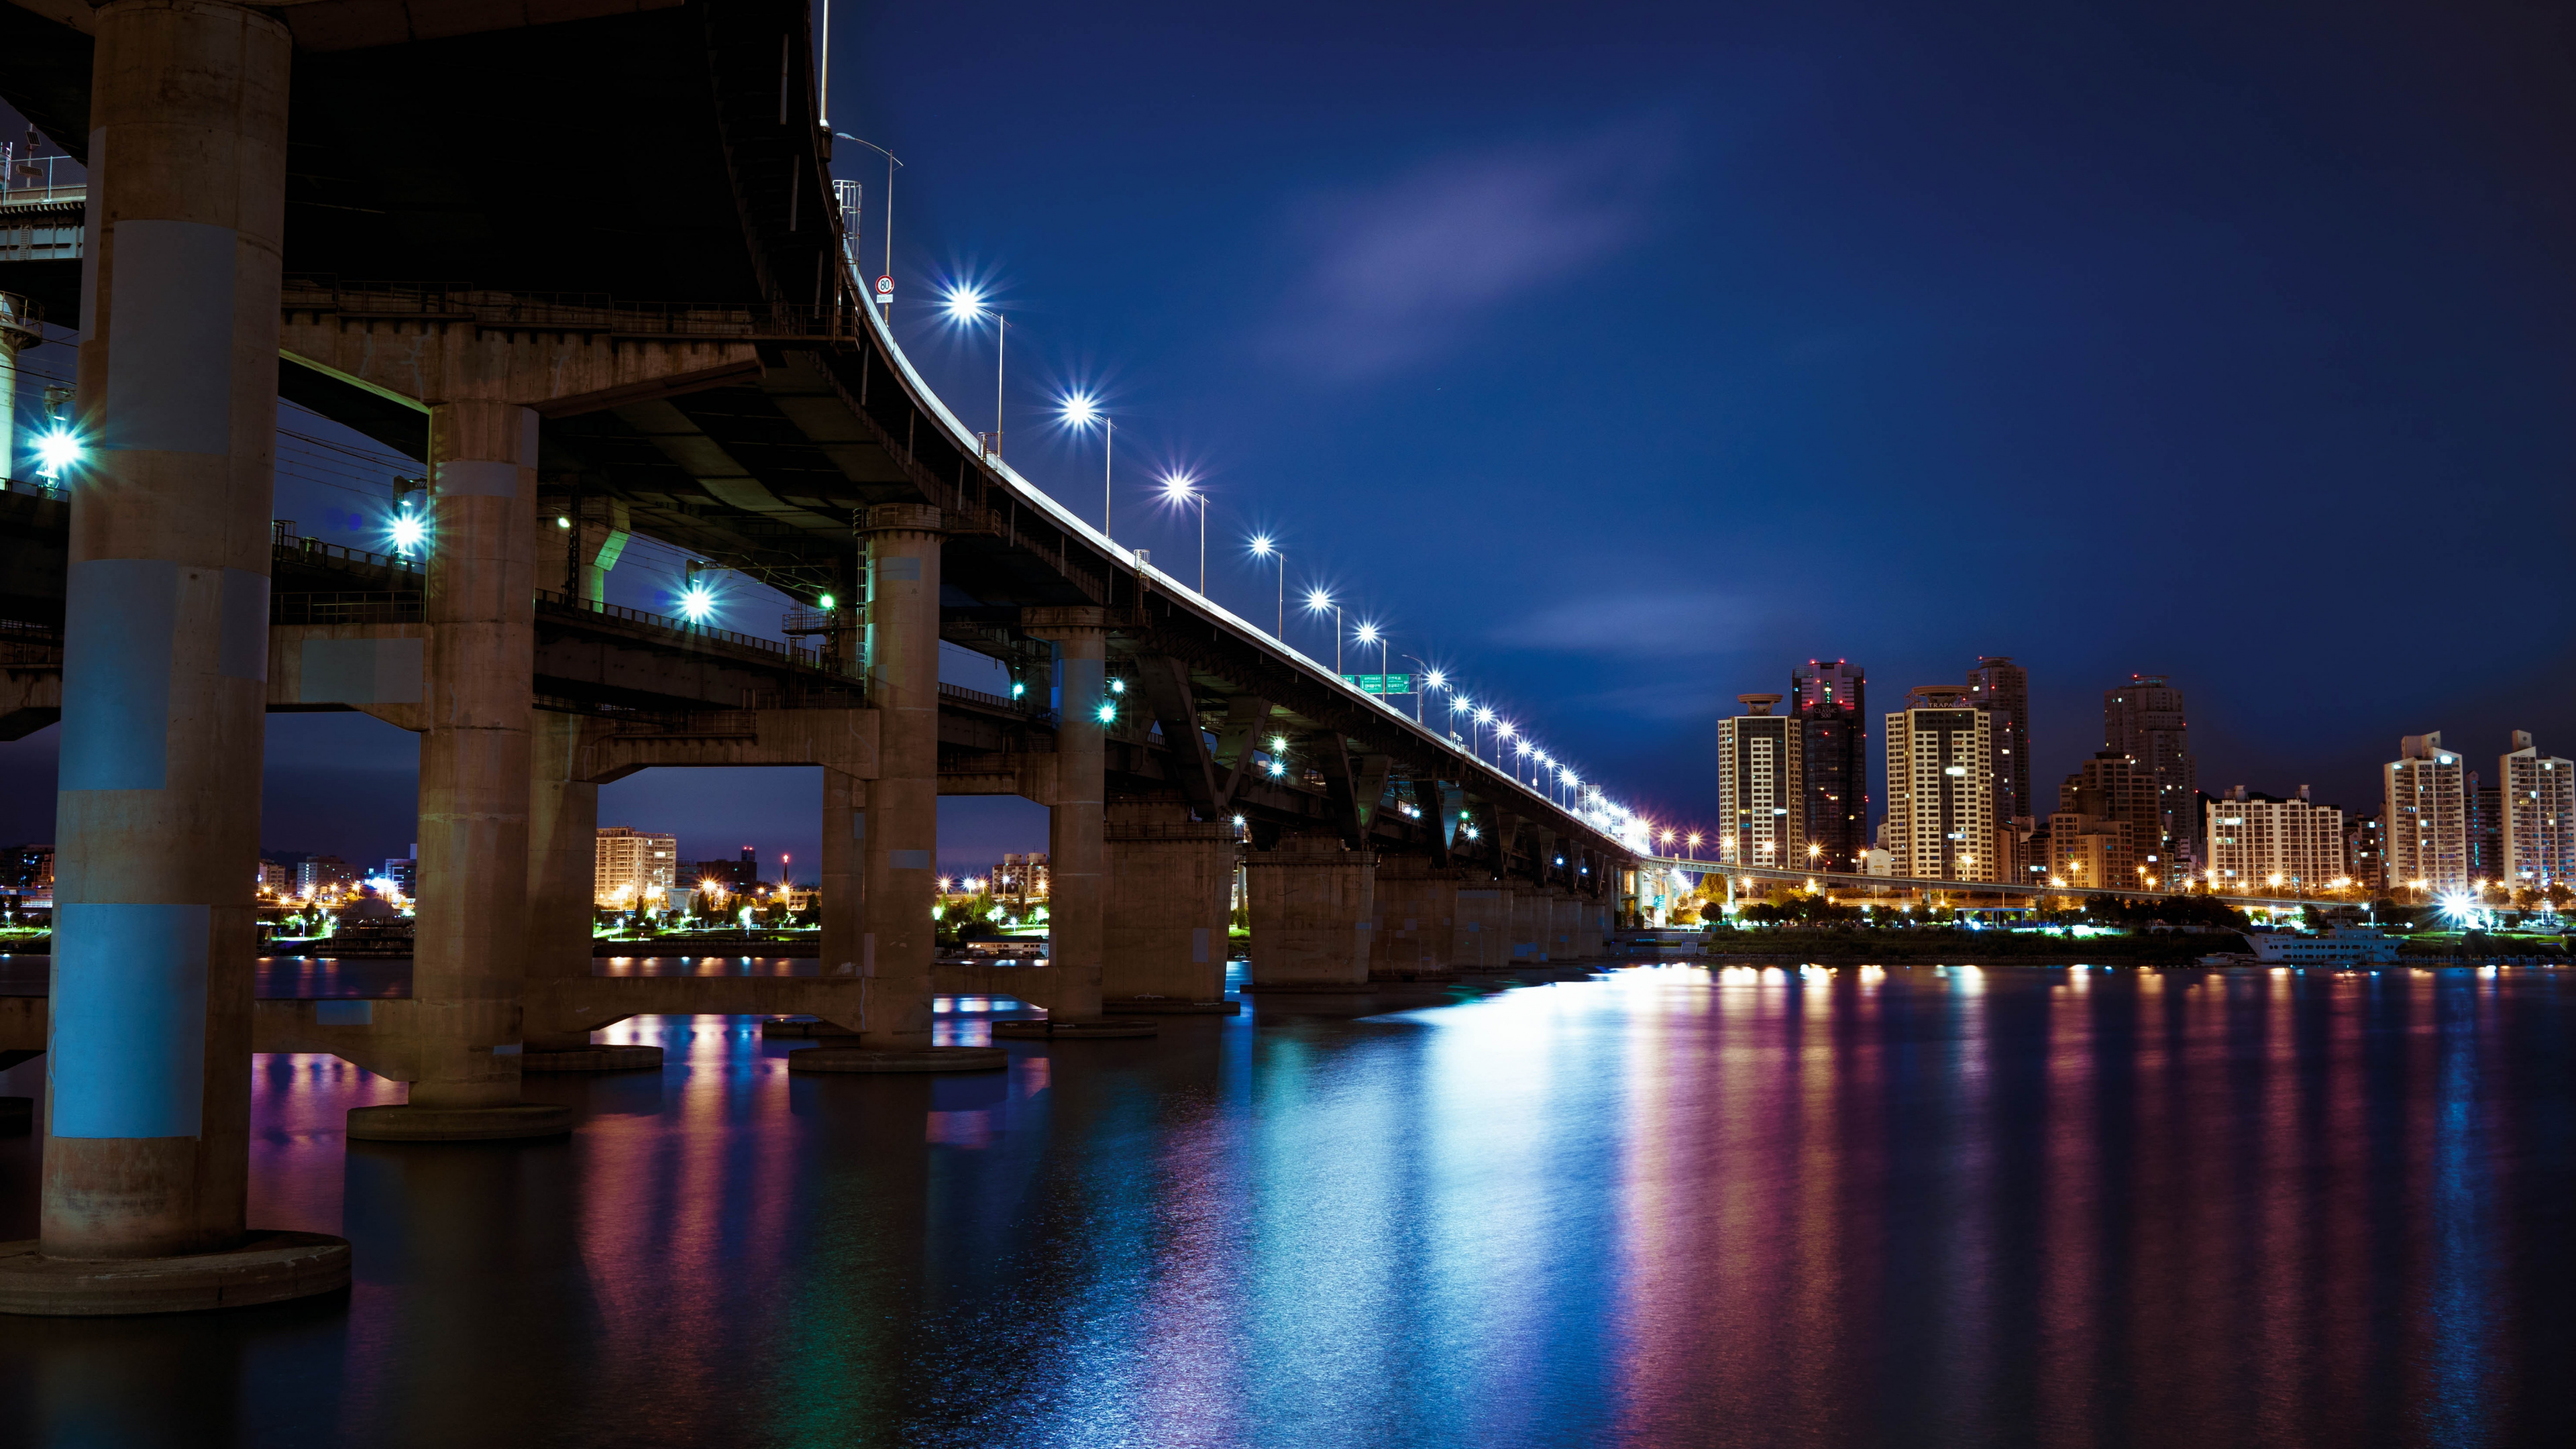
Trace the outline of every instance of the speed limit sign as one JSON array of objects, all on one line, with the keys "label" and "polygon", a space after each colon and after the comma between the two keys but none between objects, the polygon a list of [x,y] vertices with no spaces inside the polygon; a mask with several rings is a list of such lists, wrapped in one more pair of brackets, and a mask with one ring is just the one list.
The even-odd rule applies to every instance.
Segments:
[{"label": "speed limit sign", "polygon": [[890,275],[881,275],[875,282],[876,297],[881,305],[890,304],[894,284]]}]

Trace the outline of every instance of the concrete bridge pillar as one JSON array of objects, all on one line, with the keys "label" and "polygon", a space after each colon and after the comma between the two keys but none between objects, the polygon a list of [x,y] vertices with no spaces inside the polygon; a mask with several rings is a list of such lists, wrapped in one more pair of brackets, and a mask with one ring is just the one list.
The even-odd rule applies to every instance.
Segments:
[{"label": "concrete bridge pillar", "polygon": [[57,904],[39,1239],[0,1246],[0,1311],[48,1314],[145,1312],[258,1303],[346,1285],[348,1248],[340,1238],[246,1230],[254,908],[267,647],[269,528],[290,38],[274,18],[229,4],[130,0],[97,11],[91,118],[90,267],[78,364],[77,407],[92,459],[73,483],[57,832]]},{"label": "concrete bridge pillar", "polygon": [[1496,970],[1510,966],[1511,889],[1497,881],[1476,884],[1462,883],[1454,895],[1455,919],[1451,937],[1451,964],[1455,969]]},{"label": "concrete bridge pillar", "polygon": [[1345,849],[1336,834],[1284,834],[1275,849],[1251,852],[1247,859],[1251,922],[1250,975],[1254,985],[1365,983],[1370,970],[1375,858],[1370,852]]},{"label": "concrete bridge pillar", "polygon": [[1598,946],[1585,944],[1583,925],[1584,903],[1576,894],[1561,887],[1554,887],[1548,892],[1549,922],[1548,950],[1551,959],[1560,962],[1581,960],[1598,954]]},{"label": "concrete bridge pillar", "polygon": [[1507,887],[1511,905],[1508,955],[1513,965],[1535,964],[1548,960],[1546,945],[1549,932],[1548,906],[1544,888],[1527,882],[1516,882]]},{"label": "concrete bridge pillar", "polygon": [[827,977],[856,977],[862,950],[861,867],[862,842],[857,833],[864,819],[868,784],[856,777],[827,767],[822,770],[821,843],[817,905],[822,974]]},{"label": "concrete bridge pillar", "polygon": [[1096,1019],[1101,1012],[1105,878],[1105,709],[1117,707],[1105,683],[1106,611],[1091,607],[1048,607],[1023,609],[1022,628],[1033,637],[1055,643],[1060,669],[1059,719],[1056,737],[1057,794],[1050,815],[1049,951],[1051,963],[1063,973],[1062,995],[1049,1017],[1060,1022]]},{"label": "concrete bridge pillar", "polygon": [[1193,821],[1187,804],[1175,799],[1125,802],[1108,807],[1105,837],[1107,863],[1102,996],[1110,1009],[1158,1012],[1223,1004],[1230,896],[1237,853],[1232,825],[1222,821]]},{"label": "concrete bridge pillar", "polygon": [[[576,779],[588,721],[579,716],[553,712],[531,712],[528,977],[580,977],[591,973],[596,890],[598,785]],[[590,1046],[588,1032],[546,1034],[531,1026],[524,1042],[529,1053],[574,1051]]]},{"label": "concrete bridge pillar", "polygon": [[1458,900],[1461,887],[1460,872],[1435,869],[1419,858],[1381,857],[1372,885],[1378,921],[1371,966],[1374,977],[1408,979],[1451,972],[1456,968]]},{"label": "concrete bridge pillar", "polygon": [[406,1105],[352,1109],[348,1133],[364,1140],[463,1140],[551,1135],[570,1129],[570,1108],[521,1101],[522,993],[530,952],[529,884],[538,414],[508,402],[467,399],[435,404],[430,411],[430,539],[425,571],[425,619],[428,627],[426,727],[421,742],[418,873],[412,1015],[416,1070]]}]

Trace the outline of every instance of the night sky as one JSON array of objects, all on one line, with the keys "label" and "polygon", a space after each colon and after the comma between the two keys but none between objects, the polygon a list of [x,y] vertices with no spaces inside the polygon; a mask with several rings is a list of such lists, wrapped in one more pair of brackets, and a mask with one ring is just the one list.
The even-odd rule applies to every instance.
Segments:
[{"label": "night sky", "polygon": [[[1293,643],[1332,653],[1294,595],[1322,584],[1634,806],[1688,824],[1714,808],[1713,719],[1741,692],[1782,692],[1795,661],[1844,656],[1867,668],[1874,711],[1999,653],[2029,667],[2041,794],[2100,743],[2100,692],[2136,671],[2166,673],[2187,693],[2203,788],[2292,789],[2367,811],[2400,735],[2436,729],[2488,771],[2513,727],[2576,755],[2567,583],[2576,321],[2576,38],[2565,11],[2491,5],[1556,7],[860,6],[837,6],[831,120],[902,155],[893,241],[897,335],[968,426],[990,426],[993,341],[941,326],[928,299],[956,277],[987,285],[1011,315],[1008,456],[1084,517],[1099,517],[1100,444],[1046,425],[1050,396],[1097,388],[1120,420],[1117,536],[1194,575],[1195,533],[1154,502],[1153,477],[1184,465],[1208,482],[1211,593],[1249,619],[1270,619],[1276,583],[1240,546],[1258,528],[1286,543]],[[271,716],[267,845],[379,858],[409,843],[411,739],[356,716]],[[604,791],[602,822],[678,830],[688,859],[751,844],[813,860],[812,771],[645,774]],[[277,511],[325,538],[375,540],[389,464],[289,438]],[[941,863],[978,870],[1003,849],[1044,848],[1044,812],[1015,802],[951,802]],[[0,748],[0,839],[46,839],[55,733]],[[667,609],[675,554],[650,548],[621,568],[614,598]],[[866,184],[864,245],[881,246],[883,162],[845,141],[837,170]],[[769,633],[776,602],[747,587],[730,598],[727,626]],[[31,357],[31,388],[70,363],[53,347]],[[281,424],[320,439],[347,436],[290,409]]]}]

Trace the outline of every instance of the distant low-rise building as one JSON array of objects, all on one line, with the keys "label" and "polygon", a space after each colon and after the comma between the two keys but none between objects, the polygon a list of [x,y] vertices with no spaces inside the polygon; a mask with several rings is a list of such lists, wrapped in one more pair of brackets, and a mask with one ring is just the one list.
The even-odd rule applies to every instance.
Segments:
[{"label": "distant low-rise building", "polygon": [[2251,792],[2241,784],[2208,807],[2204,856],[2210,887],[2221,892],[2268,888],[2323,889],[2349,878],[2344,847],[2344,824],[2340,809],[2314,804],[2304,784],[2292,799]]},{"label": "distant low-rise building", "polygon": [[697,863],[693,873],[685,883],[705,894],[709,889],[729,895],[749,895],[760,885],[758,858],[755,847],[744,845],[737,860],[703,860]]},{"label": "distant low-rise building", "polygon": [[354,894],[360,876],[357,868],[337,855],[316,854],[303,856],[294,863],[293,895],[318,899]]},{"label": "distant low-rise building", "polygon": [[2047,832],[2049,884],[2081,887],[2127,889],[2138,888],[2136,838],[2138,832],[2129,821],[2063,810],[2051,816]]},{"label": "distant low-rise building", "polygon": [[1044,853],[1008,854],[992,868],[990,893],[997,898],[1021,902],[1050,896],[1049,856]]}]

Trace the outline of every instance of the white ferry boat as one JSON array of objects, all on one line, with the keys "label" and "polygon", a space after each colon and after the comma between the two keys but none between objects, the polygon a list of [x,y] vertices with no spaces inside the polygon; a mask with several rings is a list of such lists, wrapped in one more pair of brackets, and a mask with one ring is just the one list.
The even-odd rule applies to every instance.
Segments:
[{"label": "white ferry boat", "polygon": [[2396,963],[2399,958],[2399,942],[2370,927],[2339,927],[2317,936],[2280,932],[2248,933],[2256,964],[2341,966]]}]

